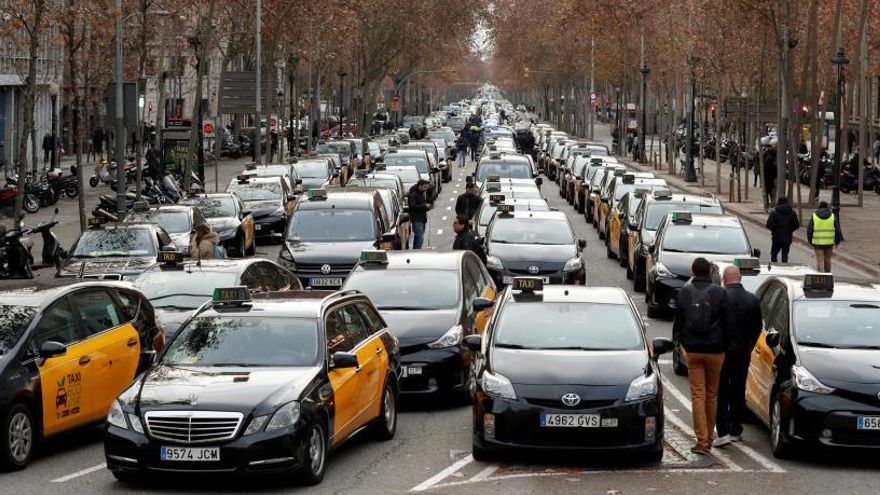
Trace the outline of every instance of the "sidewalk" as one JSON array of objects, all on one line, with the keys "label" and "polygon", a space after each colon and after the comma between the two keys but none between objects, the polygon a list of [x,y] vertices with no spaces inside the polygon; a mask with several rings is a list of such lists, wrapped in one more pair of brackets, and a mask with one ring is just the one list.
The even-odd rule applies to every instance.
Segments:
[{"label": "sidewalk", "polygon": [[[657,170],[652,164],[639,164],[627,157],[617,157],[620,161],[637,170],[651,172],[664,179],[675,189],[694,194],[712,193],[717,195],[723,202],[727,210],[743,219],[763,227],[770,212],[764,209],[760,189],[752,186],[754,179],[751,171],[742,171],[742,184],[743,194],[741,202],[729,201],[729,163],[721,163],[721,194],[716,193],[717,175],[715,160],[704,159],[704,177],[698,177],[698,182],[690,183],[684,181],[679,159],[682,155],[676,158],[676,175],[670,175],[665,161]],[[835,258],[854,266],[869,275],[880,276],[880,231],[873,227],[880,215],[880,197],[872,191],[864,191],[864,207],[857,207],[857,195],[841,195],[841,226],[845,240],[835,251]],[[795,234],[795,241],[809,247],[806,237],[806,227],[813,210],[807,207],[809,191],[806,186],[799,185],[803,212],[799,214],[802,226]],[[831,190],[820,190],[820,199],[831,202]],[[597,124],[596,132],[602,128],[602,134],[608,134],[610,143],[610,130],[607,125]],[[794,189],[790,201],[797,212],[797,189]],[[650,154],[650,136],[646,136],[646,148]],[[747,201],[744,192],[747,180],[749,192]],[[769,253],[769,246],[759,246],[764,251]]]}]

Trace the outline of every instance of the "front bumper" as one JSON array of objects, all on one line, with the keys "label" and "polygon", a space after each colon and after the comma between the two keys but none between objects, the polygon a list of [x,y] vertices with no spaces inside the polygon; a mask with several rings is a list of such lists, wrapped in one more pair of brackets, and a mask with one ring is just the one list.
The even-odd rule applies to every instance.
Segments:
[{"label": "front bumper", "polygon": [[651,295],[648,301],[649,305],[657,309],[661,309],[672,310],[676,308],[677,295],[679,290],[685,285],[687,281],[680,278],[659,278],[653,274],[649,274],[648,279],[648,293]]},{"label": "front bumper", "polygon": [[[216,444],[181,445],[161,440],[153,440],[142,434],[130,430],[108,425],[104,435],[104,447],[107,466],[110,470],[135,474],[142,474],[154,471],[189,473],[224,473],[251,474],[289,472],[297,470],[307,458],[305,450],[307,444],[305,428],[289,428],[270,433],[261,432]],[[220,452],[219,461],[196,462],[178,461],[164,461],[160,459],[160,448],[164,447],[219,447]]]},{"label": "front bumper", "polygon": [[572,271],[566,271],[540,272],[536,274],[531,274],[525,271],[515,271],[505,268],[501,270],[488,269],[497,287],[501,287],[511,284],[513,277],[541,277],[545,284],[568,284],[573,285],[585,283],[585,269],[581,268],[580,270]]},{"label": "front bumper", "polygon": [[[827,448],[880,449],[880,430],[858,430],[858,416],[880,416],[880,405],[870,404],[839,395],[840,390],[831,395],[820,395],[807,392],[798,391],[796,396],[788,401],[785,396],[782,404],[789,401],[788,413],[788,435],[791,441]],[[785,410],[782,416],[786,416]]]},{"label": "front bumper", "polygon": [[254,236],[259,239],[276,238],[282,238],[286,227],[286,217],[280,216],[267,216],[255,220],[254,225]]},{"label": "front bumper", "polygon": [[426,395],[461,389],[465,384],[466,357],[459,346],[440,349],[431,349],[424,345],[418,346],[401,348],[401,368],[400,393],[412,395]]}]

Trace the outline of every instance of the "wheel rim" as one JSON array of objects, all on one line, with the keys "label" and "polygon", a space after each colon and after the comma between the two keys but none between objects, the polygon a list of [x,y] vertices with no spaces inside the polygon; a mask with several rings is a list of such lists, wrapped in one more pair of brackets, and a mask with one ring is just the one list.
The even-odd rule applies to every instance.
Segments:
[{"label": "wheel rim", "polygon": [[9,448],[12,458],[19,463],[24,462],[28,457],[31,449],[33,438],[33,434],[29,418],[24,412],[17,412],[10,422],[8,435],[9,441]]},{"label": "wheel rim", "polygon": [[318,474],[322,471],[324,463],[324,439],[319,427],[313,427],[309,442],[309,448],[310,466],[313,474]]},{"label": "wheel rim", "polygon": [[780,445],[781,430],[780,409],[779,401],[775,401],[772,409],[771,428],[771,436],[774,447]]},{"label": "wheel rim", "polygon": [[384,411],[384,418],[387,431],[394,431],[396,420],[395,402],[393,393],[391,389],[386,389],[383,407]]}]

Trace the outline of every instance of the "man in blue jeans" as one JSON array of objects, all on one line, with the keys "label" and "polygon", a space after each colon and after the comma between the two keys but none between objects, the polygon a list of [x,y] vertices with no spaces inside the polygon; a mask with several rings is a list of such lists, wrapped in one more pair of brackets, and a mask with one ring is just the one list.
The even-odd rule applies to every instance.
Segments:
[{"label": "man in blue jeans", "polygon": [[420,179],[410,190],[407,195],[407,201],[413,233],[413,249],[422,249],[427,221],[427,211],[433,207],[433,204],[429,202],[428,195],[429,180]]}]

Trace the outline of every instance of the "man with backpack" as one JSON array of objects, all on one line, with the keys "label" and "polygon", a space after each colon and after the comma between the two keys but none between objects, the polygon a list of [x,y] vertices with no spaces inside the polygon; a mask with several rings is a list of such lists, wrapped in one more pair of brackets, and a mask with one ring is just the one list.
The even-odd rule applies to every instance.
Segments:
[{"label": "man with backpack", "polygon": [[692,405],[693,428],[698,441],[691,452],[707,455],[710,451],[713,441],[712,435],[716,420],[718,394],[722,367],[727,349],[728,307],[728,297],[724,289],[712,283],[710,276],[711,264],[704,258],[697,258],[692,265],[693,278],[678,292],[673,328],[673,337],[687,363]]}]

